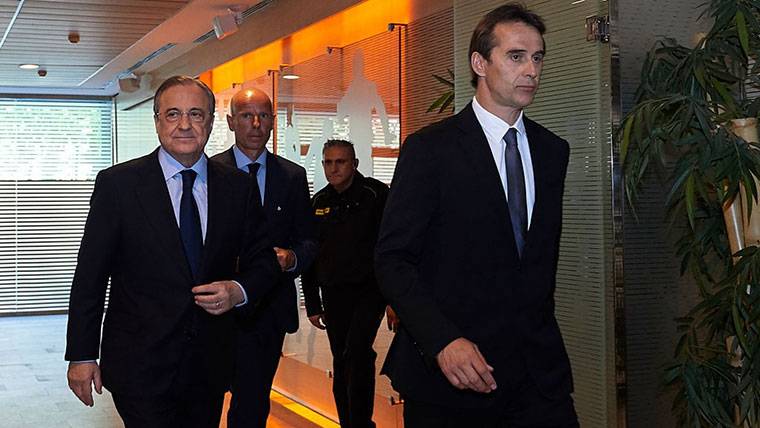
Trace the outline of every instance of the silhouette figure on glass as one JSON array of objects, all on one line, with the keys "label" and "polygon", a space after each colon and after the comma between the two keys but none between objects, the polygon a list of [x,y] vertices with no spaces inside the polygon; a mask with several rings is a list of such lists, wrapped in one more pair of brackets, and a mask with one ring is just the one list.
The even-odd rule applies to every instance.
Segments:
[{"label": "silhouette figure on glass", "polygon": [[332,139],[334,131],[334,123],[332,119],[326,118],[322,122],[322,131],[321,136],[312,138],[306,157],[303,164],[305,169],[313,171],[313,188],[315,192],[328,184],[322,165],[323,156],[322,147],[325,141]]},{"label": "silhouette figure on glass", "polygon": [[[390,144],[391,138],[389,132],[388,119],[385,107],[374,82],[369,81],[364,75],[364,60],[362,51],[358,49],[353,58],[352,79],[345,94],[337,105],[337,120],[341,121],[348,117],[349,131],[349,140],[353,142],[359,162],[359,171],[366,176],[373,176],[372,145],[374,135],[372,127],[372,115],[373,109],[380,118],[382,126],[385,143]],[[315,189],[321,188],[315,185]]]},{"label": "silhouette figure on glass", "polygon": [[284,157],[289,160],[298,164],[301,164],[300,136],[297,120],[297,116],[293,113],[295,112],[291,104],[287,109],[287,125],[284,133],[285,147]]}]

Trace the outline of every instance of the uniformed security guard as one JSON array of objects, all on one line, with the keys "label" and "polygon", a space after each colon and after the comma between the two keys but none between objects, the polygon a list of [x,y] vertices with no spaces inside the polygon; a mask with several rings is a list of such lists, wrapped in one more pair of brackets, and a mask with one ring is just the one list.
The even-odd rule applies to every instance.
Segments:
[{"label": "uniformed security guard", "polygon": [[[333,358],[333,391],[341,427],[359,428],[374,427],[372,420],[374,394],[376,354],[372,347],[386,304],[379,290],[374,273],[374,252],[385,202],[389,191],[388,186],[373,178],[365,177],[357,171],[358,162],[352,143],[344,140],[328,140],[323,147],[323,167],[329,184],[314,195],[312,203],[318,227],[319,250],[311,269],[302,278],[307,314],[312,324],[321,330],[326,328]],[[389,312],[389,328],[395,321]]]}]

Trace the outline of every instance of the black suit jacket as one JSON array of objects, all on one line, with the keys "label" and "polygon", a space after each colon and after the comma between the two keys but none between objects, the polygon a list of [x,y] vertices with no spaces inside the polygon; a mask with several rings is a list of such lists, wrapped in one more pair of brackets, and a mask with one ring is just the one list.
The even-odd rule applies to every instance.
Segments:
[{"label": "black suit jacket", "polygon": [[[231,377],[234,315],[247,316],[255,305],[276,286],[275,276],[278,268],[265,233],[264,216],[259,206],[250,202],[249,178],[238,170],[208,162],[208,216],[199,283],[203,284],[218,280],[236,279],[246,290],[249,303],[219,316],[210,315],[194,303],[191,288],[195,285],[184,252],[178,227],[156,151],[151,154],[101,171],[97,176],[70,296],[66,359],[72,361],[94,360],[100,356],[103,383],[112,393],[132,396],[151,397],[194,384],[216,391],[226,391]],[[101,322],[108,278],[111,282],[109,305],[104,321],[101,342]]]},{"label": "black suit jacket", "polygon": [[[292,333],[298,329],[298,318],[297,292],[294,282],[296,277],[309,268],[315,257],[317,249],[313,216],[311,210],[308,184],[304,168],[288,160],[267,151],[266,181],[264,192],[264,209],[267,219],[269,239],[274,246],[293,250],[297,258],[296,269],[292,272],[284,272],[279,275],[280,286],[270,295],[264,298],[251,321],[252,325],[271,319],[275,320],[278,328],[282,331]],[[212,157],[212,161],[219,162],[237,169],[233,149],[231,148]]]},{"label": "black suit jacket", "polygon": [[[402,148],[385,210],[376,253],[376,268],[382,291],[400,317],[402,327],[393,340],[383,371],[391,378],[394,388],[410,398],[456,407],[485,407],[524,372],[524,366],[513,364],[522,358],[541,391],[549,397],[570,392],[572,388],[570,366],[554,314],[554,295],[562,212],[562,197],[569,151],[567,142],[525,117],[535,180],[535,202],[523,258],[518,258],[505,194],[487,140],[469,104],[459,114],[410,135]],[[497,383],[503,387],[488,395],[459,390],[450,385],[438,367],[434,358],[446,345],[458,337],[465,337],[477,345],[494,371]]]}]

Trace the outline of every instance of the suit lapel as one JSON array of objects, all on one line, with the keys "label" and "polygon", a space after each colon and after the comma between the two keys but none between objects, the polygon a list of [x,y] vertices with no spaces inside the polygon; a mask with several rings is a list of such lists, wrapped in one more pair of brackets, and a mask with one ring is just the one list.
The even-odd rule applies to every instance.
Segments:
[{"label": "suit lapel", "polygon": [[281,180],[281,171],[279,163],[276,157],[271,153],[267,152],[266,178],[265,182],[264,203],[264,208],[268,219],[274,219],[280,203],[280,194],[279,192],[282,186],[277,185]]},{"label": "suit lapel", "polygon": [[221,245],[225,244],[219,240],[222,234],[222,228],[227,223],[224,219],[225,215],[230,209],[227,205],[231,199],[230,194],[230,190],[232,186],[227,175],[224,173],[210,161],[208,164],[208,183],[207,193],[208,197],[206,238],[204,242],[203,253],[200,271],[202,278],[205,274],[205,270],[208,263],[208,258],[210,254],[214,254],[214,249]]},{"label": "suit lapel", "polygon": [[507,201],[499,173],[485,135],[475,115],[470,102],[457,116],[457,125],[465,134],[458,140],[471,169],[476,172],[479,180],[478,188],[482,189],[481,194],[489,199],[488,206],[495,210],[498,217],[505,219],[505,229],[504,233],[508,234],[508,239],[514,241]]},{"label": "suit lapel", "polygon": [[237,163],[234,152],[232,147],[231,147],[226,151],[225,152],[225,158],[226,164],[235,168],[237,168]]},{"label": "suit lapel", "polygon": [[545,212],[545,207],[547,195],[546,190],[546,180],[547,172],[551,170],[548,164],[550,154],[545,146],[540,139],[537,128],[533,122],[524,117],[525,128],[529,143],[534,180],[535,189],[534,190],[535,197],[530,226],[527,236],[525,253],[528,254],[532,247],[531,243],[539,240],[537,238],[541,232],[547,215],[541,215]]},{"label": "suit lapel", "polygon": [[[173,259],[177,259],[177,255],[181,256],[178,260],[185,260],[182,242],[171,201],[161,167],[158,161],[158,149],[151,154],[144,164],[140,182],[136,189],[137,197],[145,219],[152,229],[159,243]],[[188,278],[192,280],[192,274],[187,262],[176,264]]]}]

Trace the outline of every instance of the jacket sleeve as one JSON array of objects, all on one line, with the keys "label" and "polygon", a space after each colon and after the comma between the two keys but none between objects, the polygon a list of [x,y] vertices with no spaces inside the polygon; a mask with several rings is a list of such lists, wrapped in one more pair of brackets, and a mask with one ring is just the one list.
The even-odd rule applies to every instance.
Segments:
[{"label": "jacket sleeve", "polygon": [[310,202],[308,185],[305,170],[299,169],[298,173],[293,180],[291,185],[292,195],[292,205],[295,218],[291,235],[292,249],[297,257],[297,264],[293,274],[298,275],[303,273],[310,267],[314,260],[317,251],[316,234],[313,214]]},{"label": "jacket sleeve", "polygon": [[246,313],[254,309],[259,302],[277,286],[280,281],[277,281],[280,269],[270,240],[267,233],[267,225],[265,213],[260,203],[256,203],[259,197],[250,192],[246,181],[244,191],[247,196],[245,223],[243,231],[244,235],[239,258],[239,272],[234,279],[244,287],[248,298],[248,304],[237,308],[239,312]]},{"label": "jacket sleeve", "polygon": [[416,133],[407,138],[401,151],[383,216],[376,251],[376,271],[381,291],[400,318],[402,327],[406,329],[426,357],[435,357],[444,347],[455,339],[463,336],[460,330],[441,312],[430,291],[437,285],[426,283],[419,270],[426,242],[430,239],[429,230],[440,208],[438,175],[444,166],[435,161],[435,152],[430,150],[430,144],[425,144]]},{"label": "jacket sleeve", "polygon": [[[311,264],[303,273],[301,277],[301,285],[304,296],[307,316],[311,316],[324,313],[319,290],[319,285],[317,281],[316,269],[317,267],[313,259]],[[314,199],[312,199],[308,207],[309,211],[308,215],[310,220],[314,226],[316,232],[316,220],[314,212]],[[314,258],[315,260],[318,249],[318,244],[315,238],[315,245]]]},{"label": "jacket sleeve", "polygon": [[78,255],[76,268],[70,292],[65,360],[71,361],[96,360],[99,356],[100,336],[106,291],[112,268],[113,256],[119,245],[119,216],[121,211],[118,202],[118,190],[112,178],[105,170],[97,175],[90,203],[90,207]]}]

